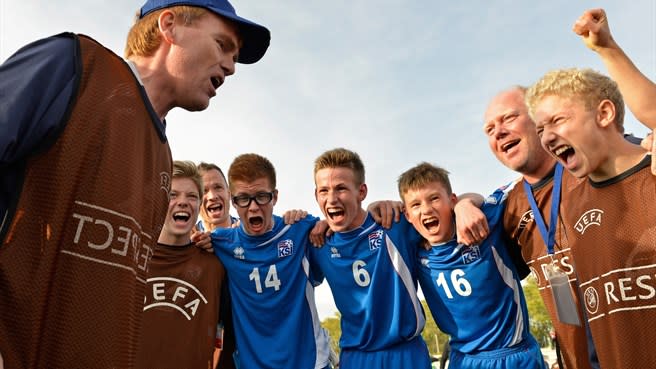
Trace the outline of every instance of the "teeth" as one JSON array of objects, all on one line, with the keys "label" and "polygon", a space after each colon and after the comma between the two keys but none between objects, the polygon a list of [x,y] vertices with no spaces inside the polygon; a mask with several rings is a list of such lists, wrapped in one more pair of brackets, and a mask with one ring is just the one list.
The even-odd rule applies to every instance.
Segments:
[{"label": "teeth", "polygon": [[567,145],[563,146],[562,146],[553,151],[556,156],[559,156],[569,149],[571,149],[571,146]]},{"label": "teeth", "polygon": [[173,216],[180,217],[189,217],[190,215],[189,213],[185,212],[177,212],[173,214]]},{"label": "teeth", "polygon": [[501,146],[502,151],[506,151],[511,147],[517,144],[518,142],[518,140],[514,140],[510,142],[508,142],[506,143]]},{"label": "teeth", "polygon": [[434,218],[431,218],[423,220],[423,224],[426,225],[427,225],[434,222],[438,222],[438,219]]}]

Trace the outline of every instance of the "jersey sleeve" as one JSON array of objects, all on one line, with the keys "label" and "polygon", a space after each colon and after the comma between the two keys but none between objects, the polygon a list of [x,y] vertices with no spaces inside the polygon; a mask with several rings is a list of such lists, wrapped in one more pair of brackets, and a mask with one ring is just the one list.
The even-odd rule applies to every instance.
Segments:
[{"label": "jersey sleeve", "polygon": [[324,275],[317,260],[321,253],[321,249],[327,247],[325,243],[320,247],[315,247],[310,241],[309,237],[316,224],[321,219],[309,214],[300,221],[306,223],[309,228],[307,232],[307,246],[305,250],[305,255],[307,258],[309,265],[309,280],[312,285],[316,286],[322,283],[324,279]]},{"label": "jersey sleeve", "polygon": [[418,259],[417,257],[419,250],[422,246],[422,243],[426,241],[408,220],[403,215],[398,223],[393,223],[392,227],[387,231],[393,240],[404,240],[398,243],[399,251],[404,259],[414,279],[416,280],[417,268],[416,264]]},{"label": "jersey sleeve", "polygon": [[501,187],[493,192],[485,201],[482,207],[487,218],[490,229],[498,228],[502,234],[502,240],[511,260],[517,271],[519,278],[523,279],[529,275],[530,271],[521,254],[521,250],[518,244],[510,238],[504,228],[504,216],[507,203],[506,201],[509,193],[517,182],[514,182],[506,186]]},{"label": "jersey sleeve", "polygon": [[67,112],[78,84],[78,78],[81,73],[77,40],[73,34],[61,34],[34,42],[20,49],[0,66],[0,169],[25,158],[32,153],[48,147],[56,138],[64,126]]},{"label": "jersey sleeve", "polygon": [[217,228],[210,233],[211,242],[212,246],[215,256],[219,258],[222,262],[226,252],[231,246],[235,237],[236,237],[237,228]]},{"label": "jersey sleeve", "polygon": [[307,256],[309,264],[309,278],[310,282],[313,286],[317,286],[323,283],[325,276],[317,259],[320,258],[322,253],[322,248],[330,247],[325,244],[320,247],[309,246],[307,252]]}]

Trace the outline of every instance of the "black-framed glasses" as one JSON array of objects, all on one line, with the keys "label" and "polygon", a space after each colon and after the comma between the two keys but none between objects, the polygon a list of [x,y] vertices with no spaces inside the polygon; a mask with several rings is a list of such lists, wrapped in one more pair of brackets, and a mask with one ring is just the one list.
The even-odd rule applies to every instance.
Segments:
[{"label": "black-framed glasses", "polygon": [[233,203],[237,206],[243,208],[249,207],[253,200],[259,205],[265,205],[271,202],[274,196],[274,192],[257,192],[254,196],[244,195],[233,196],[232,199]]}]

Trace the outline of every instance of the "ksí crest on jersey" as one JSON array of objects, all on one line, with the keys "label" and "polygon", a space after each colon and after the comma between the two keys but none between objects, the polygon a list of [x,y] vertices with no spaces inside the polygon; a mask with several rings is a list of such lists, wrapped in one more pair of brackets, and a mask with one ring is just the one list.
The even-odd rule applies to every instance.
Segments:
[{"label": "ks\u00ed crest on jersey", "polygon": [[278,255],[279,258],[289,256],[291,256],[293,253],[294,242],[290,239],[280,241],[277,245]]},{"label": "ks\u00ed crest on jersey", "polygon": [[478,245],[473,245],[475,246],[466,246],[462,248],[461,254],[463,262],[463,263],[467,264],[475,262],[476,260],[480,259],[481,255],[480,254],[480,249]]},{"label": "ks\u00ed crest on jersey", "polygon": [[378,230],[371,233],[370,233],[368,237],[370,250],[373,251],[379,249],[382,244],[383,240],[383,234],[384,234],[383,230]]}]

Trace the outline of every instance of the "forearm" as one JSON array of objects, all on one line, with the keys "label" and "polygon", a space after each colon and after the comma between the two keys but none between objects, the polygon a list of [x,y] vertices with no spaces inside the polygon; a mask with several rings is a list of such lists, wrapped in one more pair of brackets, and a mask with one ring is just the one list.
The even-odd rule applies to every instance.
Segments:
[{"label": "forearm", "polygon": [[596,50],[606,67],[608,72],[612,79],[616,81],[627,106],[639,121],[651,129],[656,128],[656,85],[639,70],[631,60],[616,43],[611,47],[600,48]]}]

